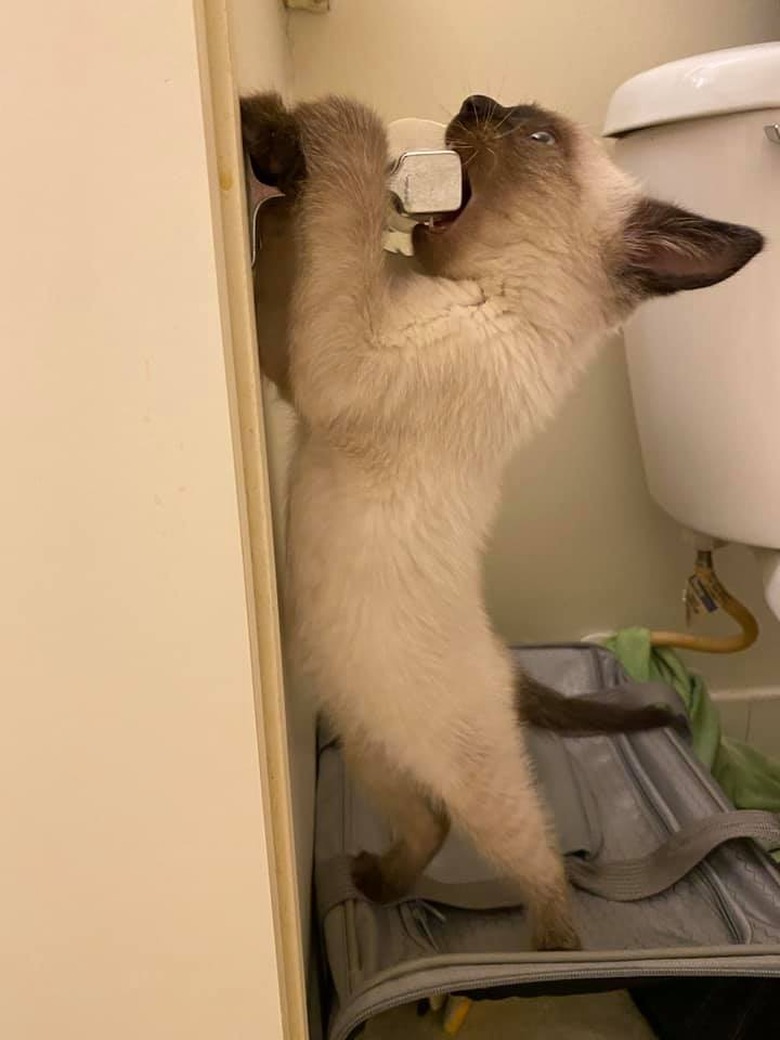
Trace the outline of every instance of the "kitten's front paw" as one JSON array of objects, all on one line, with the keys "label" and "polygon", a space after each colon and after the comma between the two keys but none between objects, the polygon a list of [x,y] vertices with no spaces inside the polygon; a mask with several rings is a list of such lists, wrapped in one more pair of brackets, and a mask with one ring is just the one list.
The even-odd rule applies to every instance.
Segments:
[{"label": "kitten's front paw", "polygon": [[305,178],[306,166],[300,139],[299,125],[294,115],[287,110],[280,96],[270,92],[255,95],[241,99],[241,118],[243,138],[254,174],[261,183],[277,188],[286,194],[293,194]]},{"label": "kitten's front paw", "polygon": [[379,170],[383,177],[388,161],[388,146],[386,129],[381,119],[372,109],[360,102],[339,96],[329,96],[318,101],[303,103],[294,111],[299,123],[303,149],[312,174],[331,171],[363,171],[366,167]]}]

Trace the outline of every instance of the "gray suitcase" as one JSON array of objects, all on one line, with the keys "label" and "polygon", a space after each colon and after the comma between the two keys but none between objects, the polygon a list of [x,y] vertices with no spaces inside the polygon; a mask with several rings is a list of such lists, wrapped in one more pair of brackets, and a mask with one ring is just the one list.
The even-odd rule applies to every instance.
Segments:
[{"label": "gray suitcase", "polygon": [[[684,735],[671,728],[629,735],[564,738],[535,731],[530,738],[538,776],[553,814],[573,887],[575,913],[585,949],[576,953],[541,953],[531,950],[526,916],[515,890],[460,836],[452,833],[410,897],[389,906],[372,905],[352,886],[349,858],[362,849],[379,852],[389,840],[384,826],[347,778],[336,740],[320,732],[315,848],[315,889],[322,958],[327,966],[328,1040],[349,1040],[368,1019],[387,1009],[441,994],[463,993],[480,996],[619,988],[650,980],[780,978],[780,873],[764,847],[780,846],[778,819],[763,812],[735,812],[707,771],[695,759]],[[516,649],[519,664],[538,679],[570,696],[618,694],[625,703],[656,701],[660,691],[629,682],[615,658],[601,647],[578,645]],[[677,696],[664,686],[662,696],[670,702]]]}]

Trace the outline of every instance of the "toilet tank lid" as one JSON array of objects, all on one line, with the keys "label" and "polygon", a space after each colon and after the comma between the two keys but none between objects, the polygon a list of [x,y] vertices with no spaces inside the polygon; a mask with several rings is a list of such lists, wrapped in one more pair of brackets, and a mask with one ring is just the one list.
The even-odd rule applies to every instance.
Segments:
[{"label": "toilet tank lid", "polygon": [[623,83],[612,96],[605,121],[604,136],[615,136],[646,127],[699,117],[780,106],[780,42],[771,42],[712,52],[675,61],[644,72]]}]

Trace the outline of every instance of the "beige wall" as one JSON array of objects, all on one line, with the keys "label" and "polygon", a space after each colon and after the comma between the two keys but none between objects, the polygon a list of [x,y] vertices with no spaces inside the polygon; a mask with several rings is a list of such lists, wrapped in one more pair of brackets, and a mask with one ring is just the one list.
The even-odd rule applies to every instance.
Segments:
[{"label": "beige wall", "polygon": [[[442,0],[420,4],[417,0],[335,0],[327,16],[291,15],[295,93],[301,97],[331,90],[353,93],[376,105],[388,119],[408,115],[446,119],[468,92],[492,93],[504,100],[534,99],[567,112],[599,131],[609,95],[620,82],[640,70],[688,54],[780,37],[780,8],[775,0],[529,0]],[[514,464],[487,571],[488,594],[493,615],[507,639],[556,640],[632,623],[668,627],[680,622],[680,592],[689,567],[689,552],[680,546],[676,528],[650,503],[644,486],[621,345],[614,342],[590,374],[584,386],[552,428]],[[765,628],[760,646],[741,658],[702,661],[715,685],[750,685],[780,682],[780,628],[763,608],[760,587],[747,552],[731,548],[722,554],[722,576],[758,610]]]},{"label": "beige wall", "polygon": [[288,15],[281,0],[229,0],[228,5],[232,27],[232,50],[235,76],[240,92],[273,89],[285,94],[289,91],[291,73],[289,44],[287,32]]},{"label": "beige wall", "polygon": [[256,731],[247,580],[228,394],[227,343],[215,238],[193,5],[145,0],[123,5],[83,0],[70,5],[6,5],[0,18],[0,88],[5,98],[0,186],[4,207],[0,281],[0,470],[3,474],[0,619],[0,833],[0,979],[0,1035],[15,1040],[279,1038],[282,1034],[267,846]]}]

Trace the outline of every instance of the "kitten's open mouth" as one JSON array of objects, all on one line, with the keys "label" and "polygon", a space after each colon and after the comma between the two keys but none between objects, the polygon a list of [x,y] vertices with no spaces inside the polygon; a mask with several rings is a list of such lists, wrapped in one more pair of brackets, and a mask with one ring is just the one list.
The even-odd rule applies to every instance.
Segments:
[{"label": "kitten's open mouth", "polygon": [[464,169],[462,176],[462,199],[460,207],[457,210],[438,215],[425,225],[428,230],[435,233],[441,233],[447,230],[455,224],[467,207],[472,197],[472,192],[470,183],[467,175]]}]

